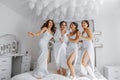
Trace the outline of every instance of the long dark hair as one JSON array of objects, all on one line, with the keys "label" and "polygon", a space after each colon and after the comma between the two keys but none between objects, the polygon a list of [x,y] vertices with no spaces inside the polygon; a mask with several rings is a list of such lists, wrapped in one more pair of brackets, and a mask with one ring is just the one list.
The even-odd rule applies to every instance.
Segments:
[{"label": "long dark hair", "polygon": [[53,20],[50,19],[48,20],[42,25],[41,29],[45,27],[49,28],[48,27],[49,22],[50,20],[53,24],[52,28],[51,29],[52,33],[55,34],[56,29],[55,24]]},{"label": "long dark hair", "polygon": [[[81,23],[85,22],[88,26],[86,27],[89,27],[89,21],[87,20],[83,20]],[[85,31],[83,31],[82,33],[83,35]]]},{"label": "long dark hair", "polygon": [[59,25],[61,26],[64,22],[65,23],[67,27],[67,22],[65,21],[61,21]]},{"label": "long dark hair", "polygon": [[78,27],[78,23],[74,22],[71,22],[70,27],[73,23],[76,27],[76,29],[73,33],[73,34],[77,33],[78,30],[79,32]]},{"label": "long dark hair", "polygon": [[87,20],[83,20],[82,23],[84,22],[87,23],[88,26],[86,27],[89,27],[89,21]]}]

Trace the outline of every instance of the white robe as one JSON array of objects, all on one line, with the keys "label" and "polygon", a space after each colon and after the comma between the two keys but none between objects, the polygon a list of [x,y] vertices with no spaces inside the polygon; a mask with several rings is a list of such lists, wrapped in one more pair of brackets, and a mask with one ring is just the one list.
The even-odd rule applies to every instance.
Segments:
[{"label": "white robe", "polygon": [[[67,68],[67,64],[66,53],[67,44],[68,40],[67,35],[67,31],[62,37],[61,34],[60,30],[57,30],[57,31],[54,36],[55,41],[54,48],[55,61],[56,63],[57,69],[63,68],[66,69]],[[61,43],[60,38],[63,40],[63,43]]]}]

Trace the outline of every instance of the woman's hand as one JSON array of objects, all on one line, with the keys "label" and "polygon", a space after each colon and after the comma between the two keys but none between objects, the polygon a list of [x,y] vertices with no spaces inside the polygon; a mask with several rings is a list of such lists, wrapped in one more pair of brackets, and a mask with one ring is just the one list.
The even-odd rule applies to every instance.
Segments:
[{"label": "woman's hand", "polygon": [[50,40],[50,41],[54,40],[53,36]]},{"label": "woman's hand", "polygon": [[70,42],[70,34],[67,34],[68,39]]},{"label": "woman's hand", "polygon": [[66,30],[62,30],[61,33],[62,37],[66,32]]},{"label": "woman's hand", "polygon": [[28,34],[30,37],[34,37],[34,33],[30,32],[28,32]]},{"label": "woman's hand", "polygon": [[70,34],[67,34],[67,37],[70,38]]},{"label": "woman's hand", "polygon": [[83,39],[85,38],[81,35],[80,38]]}]

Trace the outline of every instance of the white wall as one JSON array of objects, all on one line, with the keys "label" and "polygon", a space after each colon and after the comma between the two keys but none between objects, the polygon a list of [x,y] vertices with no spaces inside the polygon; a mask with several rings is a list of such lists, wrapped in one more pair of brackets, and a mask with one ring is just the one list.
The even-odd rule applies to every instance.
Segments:
[{"label": "white wall", "polygon": [[28,37],[27,32],[30,31],[34,32],[39,31],[40,28],[39,24],[35,23],[34,18],[32,19],[34,20],[29,20],[29,19],[19,14],[13,10],[9,7],[0,3],[0,36],[7,34],[12,34],[16,35],[19,42],[19,52],[22,53],[26,53],[24,52],[29,51],[30,55],[31,53],[32,58],[32,62],[36,62],[37,59],[39,55],[39,49],[38,45],[39,37],[35,38]]},{"label": "white wall", "polygon": [[120,66],[120,34],[119,36],[120,32],[120,4],[119,6],[120,2],[119,0],[105,0],[105,1],[101,7],[98,15],[96,16],[95,21],[95,26],[96,30],[99,30],[103,32],[103,41],[104,45],[102,49],[97,49],[97,66],[99,70],[103,73],[103,69],[104,65],[111,64],[119,64]]},{"label": "white wall", "polygon": [[[27,20],[22,16],[16,13],[11,9],[0,3],[0,36],[4,35],[5,34],[12,34],[16,35],[19,42],[19,52],[25,53],[26,51],[26,50],[30,52],[28,53],[33,53],[33,49],[32,46],[36,44],[33,44],[34,39],[28,37],[27,34],[28,31],[33,31],[33,29],[31,28],[35,27],[35,25],[31,23],[31,22]],[[36,53],[35,55],[37,56]]]}]

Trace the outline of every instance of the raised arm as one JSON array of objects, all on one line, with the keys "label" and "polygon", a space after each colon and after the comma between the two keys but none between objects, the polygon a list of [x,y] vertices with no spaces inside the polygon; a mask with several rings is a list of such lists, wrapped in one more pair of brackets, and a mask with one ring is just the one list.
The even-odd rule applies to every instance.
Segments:
[{"label": "raised arm", "polygon": [[78,31],[77,30],[76,37],[75,39],[71,39],[69,35],[68,37],[69,41],[74,42],[79,42],[80,36],[80,32]]},{"label": "raised arm", "polygon": [[82,39],[87,40],[92,40],[93,39],[93,35],[91,30],[89,28],[86,32],[88,36],[87,37],[81,36]]},{"label": "raised arm", "polygon": [[30,32],[28,32],[28,35],[31,37],[39,36],[44,33],[47,29],[45,26],[44,28],[43,28],[38,32],[34,33]]}]

